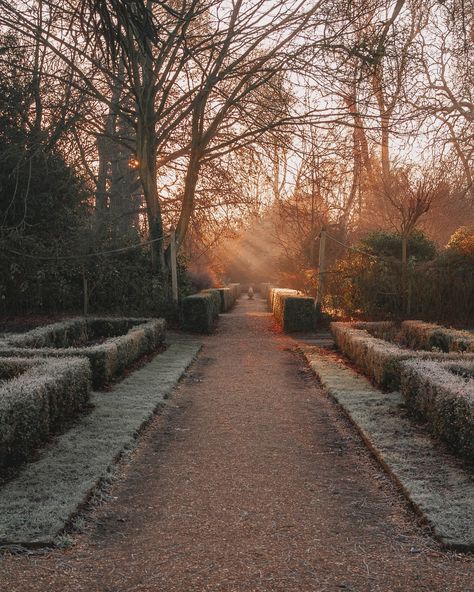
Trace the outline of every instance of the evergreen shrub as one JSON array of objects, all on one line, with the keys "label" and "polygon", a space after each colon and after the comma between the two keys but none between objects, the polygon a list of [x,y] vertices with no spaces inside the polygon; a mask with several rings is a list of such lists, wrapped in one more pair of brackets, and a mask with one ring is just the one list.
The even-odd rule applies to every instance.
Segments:
[{"label": "evergreen shrub", "polygon": [[332,322],[331,328],[337,348],[354,362],[360,370],[373,379],[376,384],[385,390],[396,390],[400,388],[401,363],[406,360],[415,358],[448,361],[455,361],[461,358],[474,362],[474,354],[446,353],[406,349],[383,338],[374,337],[367,329],[372,332],[378,330],[384,335],[389,330],[390,324],[385,322],[377,323],[354,323]]},{"label": "evergreen shrub", "polygon": [[165,339],[166,322],[162,319],[104,318],[77,318],[45,326],[20,335],[7,337],[0,345],[0,356],[15,356],[36,357],[40,356],[61,357],[88,357],[91,366],[94,389],[102,386],[119,375],[131,364],[143,355],[154,351]]},{"label": "evergreen shrub", "polygon": [[277,289],[271,289],[269,292],[269,303],[275,318],[285,332],[299,332],[310,331],[314,329],[315,319],[315,306],[314,299],[301,294],[297,290]]},{"label": "evergreen shrub", "polygon": [[42,358],[0,358],[0,467],[11,466],[29,459],[35,448],[61,427],[65,421],[85,408],[88,402],[90,393],[91,371],[87,360],[73,357],[68,359]]},{"label": "evergreen shrub", "polygon": [[474,352],[474,334],[467,331],[452,329],[436,324],[415,320],[402,321],[401,328],[402,336],[407,346],[413,349],[432,350],[439,350],[445,352],[460,351]]},{"label": "evergreen shrub", "polygon": [[412,415],[426,422],[427,426],[434,435],[445,441],[452,450],[470,461],[474,461],[474,361],[445,362],[422,360],[410,360],[401,363],[401,391],[404,397],[407,407]]},{"label": "evergreen shrub", "polygon": [[182,300],[181,311],[182,322],[181,323],[183,329],[189,331],[199,333],[211,333],[215,327],[221,305],[221,297],[218,290],[205,291],[186,297]]}]

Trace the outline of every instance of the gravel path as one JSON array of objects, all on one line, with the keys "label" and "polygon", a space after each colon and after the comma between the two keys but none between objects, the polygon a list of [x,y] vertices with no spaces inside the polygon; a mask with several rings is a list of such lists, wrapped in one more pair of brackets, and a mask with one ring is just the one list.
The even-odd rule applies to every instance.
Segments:
[{"label": "gravel path", "polygon": [[262,300],[241,300],[234,312],[221,318],[218,334],[207,338],[202,354],[184,382],[175,391],[166,414],[153,420],[129,464],[124,465],[109,498],[88,515],[88,524],[71,549],[30,556],[6,556],[0,559],[0,592],[55,591],[79,592],[186,592],[190,591],[261,592],[266,591],[345,592],[470,592],[474,591],[473,561],[470,556],[443,552],[432,538],[416,522],[415,516],[370,456],[351,427],[321,390],[294,348],[294,341],[272,330],[272,322]]}]

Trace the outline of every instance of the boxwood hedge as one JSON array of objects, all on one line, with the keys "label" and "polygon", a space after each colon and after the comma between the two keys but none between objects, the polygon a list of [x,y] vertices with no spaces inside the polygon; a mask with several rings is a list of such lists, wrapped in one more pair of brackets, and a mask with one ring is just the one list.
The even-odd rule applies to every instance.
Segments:
[{"label": "boxwood hedge", "polygon": [[474,361],[445,362],[422,360],[411,360],[401,363],[401,391],[410,412],[416,417],[425,421],[432,433],[445,441],[452,450],[470,461],[474,461]]},{"label": "boxwood hedge", "polygon": [[22,335],[11,336],[0,343],[0,356],[46,357],[88,357],[91,366],[93,383],[95,388],[102,386],[120,374],[128,366],[144,354],[152,352],[164,341],[166,325],[163,319],[103,318],[77,318],[39,328]]},{"label": "boxwood hedge", "polygon": [[[445,353],[413,350],[403,348],[396,344],[371,335],[366,329],[376,334],[385,335],[391,333],[390,323],[355,323],[333,322],[331,328],[338,349],[354,362],[362,371],[375,381],[377,385],[386,390],[396,390],[400,388],[401,363],[406,360],[415,358],[450,361],[458,360],[462,354],[456,353]],[[464,354],[464,359],[474,360],[474,354]]]},{"label": "boxwood hedge", "polygon": [[183,299],[181,309],[181,324],[183,329],[189,331],[199,333],[211,333],[216,325],[221,305],[221,298],[218,290],[210,290],[193,295],[187,297]]},{"label": "boxwood hedge", "polygon": [[414,349],[433,350],[439,350],[445,352],[457,351],[462,352],[474,352],[474,334],[467,331],[446,328],[440,325],[414,320],[411,320],[402,322],[401,329],[402,337],[409,347]]},{"label": "boxwood hedge", "polygon": [[271,289],[268,295],[269,303],[275,318],[281,326],[285,332],[299,332],[310,331],[314,329],[315,319],[315,304],[314,299],[304,295],[295,290],[279,289]]},{"label": "boxwood hedge", "polygon": [[11,466],[28,459],[35,448],[61,427],[64,421],[84,409],[89,399],[90,392],[91,372],[89,364],[86,359],[76,358],[63,359],[47,358],[0,358],[0,467]]}]

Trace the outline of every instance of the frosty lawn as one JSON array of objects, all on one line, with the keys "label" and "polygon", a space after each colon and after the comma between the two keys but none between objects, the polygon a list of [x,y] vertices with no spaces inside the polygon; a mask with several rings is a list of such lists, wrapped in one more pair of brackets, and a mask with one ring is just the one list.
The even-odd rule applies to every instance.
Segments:
[{"label": "frosty lawn", "polygon": [[403,416],[400,408],[404,401],[399,392],[383,393],[375,388],[362,376],[341,364],[321,355],[318,348],[304,347],[303,351],[311,367],[329,393],[341,406],[355,425],[365,441],[383,465],[399,484],[412,503],[431,525],[435,534],[445,546],[457,549],[474,550],[474,485],[471,474],[466,471],[454,460],[438,451],[428,436],[424,436],[411,421]]},{"label": "frosty lawn", "polygon": [[125,449],[133,447],[137,433],[169,394],[200,349],[200,344],[194,341],[177,341],[143,368],[135,372],[114,388],[111,392],[93,393],[91,399],[96,408],[76,426],[61,436],[56,444],[50,446],[37,462],[27,465],[18,478],[0,489],[0,544],[50,545],[101,479],[107,478],[111,466]]}]

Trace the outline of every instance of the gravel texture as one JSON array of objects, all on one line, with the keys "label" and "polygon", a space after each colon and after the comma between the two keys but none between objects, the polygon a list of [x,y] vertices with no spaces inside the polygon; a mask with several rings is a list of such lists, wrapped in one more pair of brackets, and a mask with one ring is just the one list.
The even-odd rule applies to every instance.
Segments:
[{"label": "gravel texture", "polygon": [[0,562],[0,589],[12,592],[44,591],[93,592],[294,592],[395,592],[399,591],[472,592],[474,587],[473,557],[442,551],[437,542],[417,524],[415,515],[361,442],[360,437],[338,408],[318,386],[313,374],[295,350],[295,341],[272,330],[272,321],[263,301],[242,299],[232,314],[221,316],[218,334],[205,338],[205,347],[188,376],[175,391],[165,412],[151,423],[130,463],[122,465],[122,472],[108,499],[88,514],[84,533],[75,536],[72,549],[31,556],[5,556]]}]

